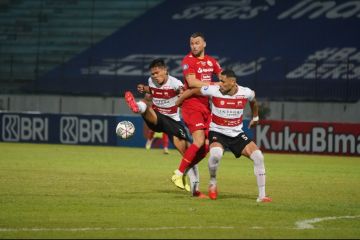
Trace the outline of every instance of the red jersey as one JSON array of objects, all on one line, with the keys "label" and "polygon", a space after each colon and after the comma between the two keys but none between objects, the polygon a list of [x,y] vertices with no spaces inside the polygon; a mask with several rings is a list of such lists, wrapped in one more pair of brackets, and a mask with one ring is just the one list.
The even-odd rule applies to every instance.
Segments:
[{"label": "red jersey", "polygon": [[[185,89],[189,88],[186,79],[186,75],[191,74],[195,74],[195,78],[203,82],[212,82],[212,75],[214,74],[218,75],[222,70],[218,62],[212,57],[205,55],[203,59],[199,59],[193,56],[191,52],[183,58],[182,65],[184,79],[184,83]],[[204,107],[209,108],[208,97],[204,96],[193,96],[183,101],[182,108],[201,106],[199,107],[206,106]]]}]

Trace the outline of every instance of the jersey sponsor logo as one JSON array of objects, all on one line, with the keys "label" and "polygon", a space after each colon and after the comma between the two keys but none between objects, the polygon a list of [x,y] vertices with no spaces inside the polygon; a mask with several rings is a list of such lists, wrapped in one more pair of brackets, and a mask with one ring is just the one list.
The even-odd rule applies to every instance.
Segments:
[{"label": "jersey sponsor logo", "polygon": [[213,68],[198,68],[198,73],[211,73],[215,70]]},{"label": "jersey sponsor logo", "polygon": [[247,99],[245,98],[237,98],[233,99],[217,97],[212,97],[212,102],[215,107],[217,107],[229,109],[243,109],[245,106],[247,102]]},{"label": "jersey sponsor logo", "polygon": [[93,119],[83,119],[78,117],[72,116],[64,116],[66,117],[61,117],[60,122],[60,142],[68,144],[87,143],[107,143],[108,139],[107,135],[108,124],[107,120]]},{"label": "jersey sponsor logo", "polygon": [[231,127],[240,126],[242,123],[242,116],[241,116],[238,118],[228,119],[230,118],[223,118],[214,114],[212,116],[212,122],[218,125],[222,126],[226,126]]}]

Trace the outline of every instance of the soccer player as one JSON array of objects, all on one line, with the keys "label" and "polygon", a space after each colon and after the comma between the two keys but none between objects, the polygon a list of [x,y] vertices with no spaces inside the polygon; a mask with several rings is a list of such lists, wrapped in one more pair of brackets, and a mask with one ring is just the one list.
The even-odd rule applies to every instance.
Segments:
[{"label": "soccer player", "polygon": [[257,202],[272,202],[271,198],[266,196],[265,191],[265,174],[264,157],[261,151],[253,141],[247,136],[243,130],[243,113],[247,102],[249,101],[253,117],[248,126],[251,127],[257,125],[259,120],[258,113],[258,107],[254,91],[246,87],[239,86],[236,81],[236,74],[231,70],[225,70],[221,72],[219,85],[207,86],[185,91],[177,101],[176,104],[181,105],[182,101],[194,94],[198,94],[211,97],[212,103],[212,118],[209,131],[210,151],[210,155],[208,160],[208,164],[210,176],[209,189],[209,197],[214,200],[217,199],[217,184],[216,175],[220,161],[224,153],[224,149],[229,149],[237,159],[242,155],[247,157],[253,161],[254,167],[254,173],[256,177],[258,189],[258,195]]},{"label": "soccer player", "polygon": [[[179,92],[182,91],[183,85],[181,81],[169,75],[164,59],[156,59],[151,62],[149,67],[151,75],[148,80],[148,86],[141,84],[137,85],[137,90],[141,93],[152,93],[152,107],[149,107],[145,102],[141,101],[136,102],[131,92],[125,92],[125,99],[130,109],[135,113],[140,113],[145,122],[150,129],[156,132],[163,132],[168,134],[174,145],[181,155],[184,155],[186,150],[190,144],[185,128],[181,122],[180,118],[179,109],[175,104],[178,97]],[[181,180],[182,185],[176,186],[191,192],[193,196],[203,198],[208,196],[199,192],[198,182],[199,184],[199,177],[197,165],[193,165],[186,173],[190,179],[190,185],[187,181],[186,175],[183,176]]]},{"label": "soccer player", "polygon": [[162,139],[163,149],[163,153],[165,154],[169,154],[168,145],[169,147],[169,139],[167,134],[163,132],[164,133],[157,133],[150,129],[148,129],[147,134],[147,142],[146,140],[145,148],[146,150],[150,150],[155,139],[161,138]]},{"label": "soccer player", "polygon": [[[211,118],[211,114],[208,97],[204,96],[196,96],[194,95],[184,101],[182,105],[182,117],[192,136],[193,142],[188,149],[187,149],[177,170],[175,170],[172,179],[173,183],[177,186],[181,186],[182,176],[187,169],[198,162],[205,157],[208,151],[209,147],[207,140],[208,129]],[[185,89],[188,89],[212,85],[213,75],[219,75],[221,71],[221,68],[218,62],[212,57],[205,54],[206,41],[204,35],[197,31],[190,36],[190,53],[185,56],[182,61],[182,65]]]}]

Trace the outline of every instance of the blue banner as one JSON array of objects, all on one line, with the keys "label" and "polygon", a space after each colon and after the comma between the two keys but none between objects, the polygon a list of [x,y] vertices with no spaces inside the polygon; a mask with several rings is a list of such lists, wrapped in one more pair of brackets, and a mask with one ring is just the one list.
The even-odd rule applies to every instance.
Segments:
[{"label": "blue banner", "polygon": [[[145,147],[146,135],[144,132],[144,122],[141,116],[115,116],[93,115],[52,114],[28,113],[0,113],[0,141],[5,142],[47,143],[81,145],[107,145],[133,147]],[[135,127],[135,134],[130,138],[125,140],[118,137],[115,132],[117,123],[124,120],[131,121]],[[253,132],[245,128],[247,134],[253,138]],[[249,121],[244,119],[244,126],[248,126]],[[170,143],[170,148],[174,147]]]},{"label": "blue banner", "polygon": [[136,91],[136,84],[145,82],[149,74],[147,68],[150,61],[158,57],[165,58],[170,68],[170,74],[182,79],[180,61],[189,51],[189,37],[193,32],[200,31],[205,34],[207,43],[206,53],[217,58],[222,66],[232,68],[239,78],[239,84],[253,88],[259,98],[306,100],[331,100],[354,101],[360,99],[360,32],[358,28],[360,24],[360,1],[340,0],[327,1],[313,0],[295,0],[291,1],[279,0],[235,0],[226,1],[210,0],[188,0],[176,1],[168,0],[158,5],[102,41],[35,81],[32,90],[56,93],[73,93],[123,96],[124,91],[129,90]]}]

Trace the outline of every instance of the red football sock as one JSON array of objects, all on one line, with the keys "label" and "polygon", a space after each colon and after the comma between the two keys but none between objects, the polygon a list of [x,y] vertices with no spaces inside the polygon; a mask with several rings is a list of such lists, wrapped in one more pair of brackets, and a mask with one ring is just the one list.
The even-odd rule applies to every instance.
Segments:
[{"label": "red football sock", "polygon": [[169,139],[167,134],[165,133],[163,133],[162,136],[163,146],[164,148],[168,148],[169,144]]},{"label": "red football sock", "polygon": [[206,144],[202,146],[198,151],[194,159],[189,166],[189,168],[193,167],[195,165],[200,162],[204,157],[205,159],[205,157],[209,151],[209,146],[210,145]]},{"label": "red football sock", "polygon": [[189,148],[186,150],[184,155],[179,166],[178,170],[183,173],[189,166],[193,161],[196,156],[197,153],[199,149],[195,144],[191,144]]}]

